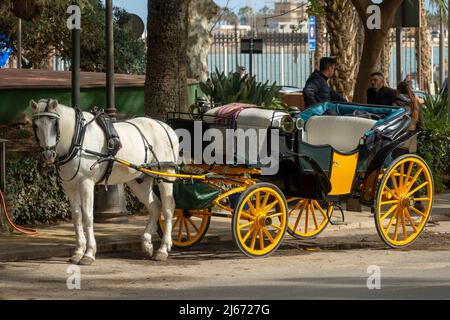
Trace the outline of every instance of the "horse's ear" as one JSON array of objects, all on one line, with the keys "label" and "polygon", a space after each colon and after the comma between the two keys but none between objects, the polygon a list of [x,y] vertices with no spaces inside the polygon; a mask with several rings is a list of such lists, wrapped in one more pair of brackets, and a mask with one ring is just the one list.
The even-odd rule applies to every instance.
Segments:
[{"label": "horse's ear", "polygon": [[49,106],[49,110],[55,110],[57,108],[58,104],[59,104],[57,100],[52,99],[52,101],[51,99],[48,105]]},{"label": "horse's ear", "polygon": [[30,100],[29,105],[29,106],[33,112],[37,111],[38,105],[34,100]]}]

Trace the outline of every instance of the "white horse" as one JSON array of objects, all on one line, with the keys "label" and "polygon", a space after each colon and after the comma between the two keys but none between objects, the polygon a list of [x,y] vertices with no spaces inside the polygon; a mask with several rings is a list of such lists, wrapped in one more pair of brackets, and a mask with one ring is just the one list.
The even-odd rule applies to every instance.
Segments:
[{"label": "white horse", "polygon": [[[73,222],[75,227],[76,237],[76,249],[69,261],[83,265],[91,265],[95,260],[97,247],[94,234],[93,215],[94,187],[102,180],[108,164],[103,163],[91,168],[99,158],[85,152],[88,150],[104,154],[107,150],[107,144],[105,136],[99,125],[94,121],[90,122],[94,118],[92,114],[79,112],[87,124],[81,150],[76,149],[75,157],[66,163],[59,166],[59,172],[65,192],[70,202]],[[151,215],[142,238],[142,250],[151,257],[153,256],[152,234],[156,231],[158,220],[162,212],[166,222],[161,246],[154,256],[155,260],[166,260],[172,246],[172,239],[171,235],[173,214],[175,206],[173,195],[173,184],[165,182],[159,182],[160,200],[153,194],[154,179],[125,166],[115,164],[109,179],[109,185],[124,184],[128,185],[137,198],[145,205]],[[135,164],[151,163],[156,161],[177,163],[178,138],[173,130],[165,124],[148,118],[137,118],[129,121],[136,126],[123,122],[114,125],[121,139],[122,147],[118,153],[117,157]],[[67,156],[74,147],[74,137],[77,126],[77,114],[74,109],[61,105],[55,100],[42,100],[37,103],[30,100],[30,105],[33,115],[33,124],[38,142],[43,150],[42,154],[46,165],[56,164],[59,158]],[[161,171],[173,173],[175,168],[162,168]],[[146,150],[145,138],[154,151]]]}]

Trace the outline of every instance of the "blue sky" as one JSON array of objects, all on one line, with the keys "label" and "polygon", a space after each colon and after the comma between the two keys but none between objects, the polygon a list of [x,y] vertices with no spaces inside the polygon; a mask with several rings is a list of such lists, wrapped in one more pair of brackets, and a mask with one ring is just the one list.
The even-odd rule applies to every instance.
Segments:
[{"label": "blue sky", "polygon": [[[131,13],[138,14],[146,23],[147,15],[147,0],[113,0],[113,5],[124,8]],[[249,5],[253,7],[258,10],[266,5],[273,6],[274,0],[229,0],[229,8],[236,11],[240,8]],[[214,0],[220,6],[225,6],[228,0]],[[429,1],[427,0],[427,7]]]},{"label": "blue sky", "polygon": [[[147,11],[147,0],[113,0],[113,5],[119,7],[125,8],[128,12],[138,14],[146,23]],[[266,5],[264,4],[271,5],[275,1],[257,0],[230,0],[229,5],[229,9],[237,10],[242,7],[247,5],[247,3],[253,7],[258,10]],[[220,6],[225,6],[228,0],[214,0]]]}]

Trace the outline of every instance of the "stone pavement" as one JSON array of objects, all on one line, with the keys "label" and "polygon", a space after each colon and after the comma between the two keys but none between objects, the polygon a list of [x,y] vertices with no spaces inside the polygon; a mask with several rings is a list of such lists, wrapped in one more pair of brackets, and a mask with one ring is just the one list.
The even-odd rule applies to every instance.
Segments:
[{"label": "stone pavement", "polygon": [[[73,227],[71,223],[63,223],[55,225],[39,227],[37,236],[26,236],[15,234],[0,234],[0,262],[42,259],[52,257],[68,257],[72,254],[75,238]],[[98,253],[104,253],[108,252],[140,250],[140,238],[148,218],[143,216],[131,216],[126,221],[111,223],[95,223],[96,238],[98,243]],[[376,233],[373,216],[370,212],[365,211],[361,213],[345,212],[346,224],[337,226],[329,225],[321,237],[336,237]],[[231,240],[231,222],[224,218],[213,218],[209,231],[203,242],[208,243],[213,243],[219,240]],[[450,193],[437,195],[432,217],[434,221],[450,221]],[[433,227],[432,232],[445,233],[450,233],[450,224],[444,223],[439,226]],[[338,211],[335,217],[340,218]],[[154,239],[159,241],[157,234]]]}]

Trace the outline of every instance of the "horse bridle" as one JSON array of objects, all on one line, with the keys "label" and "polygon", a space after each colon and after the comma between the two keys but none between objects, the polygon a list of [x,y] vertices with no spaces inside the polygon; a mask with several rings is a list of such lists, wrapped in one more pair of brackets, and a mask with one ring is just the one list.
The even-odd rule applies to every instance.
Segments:
[{"label": "horse bridle", "polygon": [[[46,107],[44,111],[32,115],[32,124],[35,137],[42,151],[43,152],[47,151],[51,151],[55,153],[55,155],[57,155],[57,151],[56,150],[60,140],[60,127],[59,123],[60,119],[60,115],[54,112],[49,111],[49,106],[50,100],[46,100]],[[47,118],[54,119],[56,120],[55,125],[56,132],[57,136],[56,139],[56,143],[52,146],[42,146],[42,145],[37,134],[37,126],[36,121],[41,118]]]},{"label": "horse bridle", "polygon": [[[33,129],[35,136],[36,140],[41,148],[42,152],[49,151],[55,152],[57,156],[57,147],[60,141],[60,115],[55,112],[49,110],[50,99],[45,100],[41,100],[40,102],[46,102],[46,109],[42,112],[36,113],[32,115],[32,121]],[[86,129],[85,120],[83,116],[82,112],[79,108],[75,108],[75,130],[71,145],[69,150],[67,154],[63,156],[58,157],[56,165],[59,166],[66,164],[75,158],[81,149],[83,142]],[[55,145],[51,146],[47,146],[43,147],[37,135],[37,127],[36,120],[45,117],[56,120],[55,127],[57,135]]]}]

